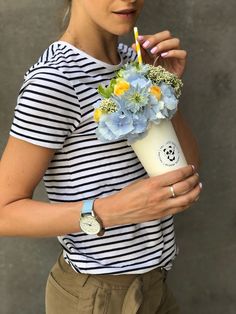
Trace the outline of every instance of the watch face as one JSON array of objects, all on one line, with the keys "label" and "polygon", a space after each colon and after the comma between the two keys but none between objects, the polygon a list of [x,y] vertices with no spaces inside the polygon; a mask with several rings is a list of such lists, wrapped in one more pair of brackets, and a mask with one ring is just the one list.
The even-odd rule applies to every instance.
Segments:
[{"label": "watch face", "polygon": [[98,234],[100,232],[101,228],[100,224],[99,223],[96,219],[95,217],[88,215],[84,215],[86,216],[82,216],[80,220],[80,227],[85,233],[93,235],[94,234]]}]

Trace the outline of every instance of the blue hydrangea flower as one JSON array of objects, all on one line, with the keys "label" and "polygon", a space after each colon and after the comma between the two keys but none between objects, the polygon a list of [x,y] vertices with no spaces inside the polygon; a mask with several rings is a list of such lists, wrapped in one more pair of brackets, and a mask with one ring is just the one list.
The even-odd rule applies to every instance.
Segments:
[{"label": "blue hydrangea flower", "polygon": [[127,141],[128,145],[130,145],[136,141],[137,139],[141,139],[145,137],[147,132],[147,128],[143,133],[131,133],[127,135]]},{"label": "blue hydrangea flower", "polygon": [[130,133],[134,133],[138,134],[144,132],[146,129],[148,124],[148,120],[145,114],[143,113],[135,113],[137,114],[133,114],[133,126],[134,128],[132,132]]},{"label": "blue hydrangea flower", "polygon": [[137,77],[133,77],[133,79],[128,82],[130,83],[132,87],[137,88],[137,87],[142,88],[150,88],[151,84],[150,80],[149,80],[144,77],[139,77],[135,76]]},{"label": "blue hydrangea flower", "polygon": [[164,83],[161,83],[160,86],[162,93],[162,97],[159,101],[152,97],[151,98],[151,102],[154,103],[155,103],[156,100],[158,103],[158,108],[156,111],[156,118],[159,119],[166,119],[166,118],[170,119],[173,117],[177,110],[178,100],[175,95],[175,92],[173,87]]},{"label": "blue hydrangea flower", "polygon": [[113,133],[106,124],[106,117],[107,116],[103,115],[100,120],[98,126],[96,130],[96,134],[98,139],[103,142],[116,140],[117,138],[116,134]]},{"label": "blue hydrangea flower", "polygon": [[178,100],[175,95],[175,91],[173,87],[164,83],[161,83],[160,86],[162,92],[163,98],[163,100],[166,106],[169,110],[175,110],[177,106],[178,102]]},{"label": "blue hydrangea flower", "polygon": [[121,70],[120,74],[126,81],[130,82],[134,80],[134,79],[141,78],[145,77],[149,69],[149,65],[141,65],[135,66],[132,64],[129,63],[124,66],[124,69]]},{"label": "blue hydrangea flower", "polygon": [[123,95],[121,98],[123,99],[125,108],[133,113],[136,113],[142,111],[144,107],[148,104],[149,100],[149,88],[148,84],[145,86],[139,86],[139,84],[138,83],[135,87],[131,85],[130,89],[125,93]]},{"label": "blue hydrangea flower", "polygon": [[[119,71],[115,80],[111,82],[107,89],[104,88],[104,93],[100,91],[100,93],[105,99],[98,101],[94,106],[95,109],[99,108],[101,111],[97,110],[99,124],[98,122],[97,135],[98,139],[106,142],[126,138],[129,144],[133,142],[137,139],[143,138],[147,131],[150,120],[154,123],[159,124],[162,119],[171,119],[177,110],[178,100],[176,90],[170,85],[168,80],[169,76],[163,72],[163,78],[159,74],[160,80],[155,82],[150,79],[150,65],[137,65],[137,63],[130,63],[132,64],[127,64]],[[125,89],[123,93],[114,93],[114,87],[113,85],[117,83],[116,79],[124,80],[128,82],[129,88]],[[160,87],[161,92],[157,95],[153,92],[152,87],[156,85]]]},{"label": "blue hydrangea flower", "polygon": [[156,97],[150,94],[149,103],[147,107],[148,113],[148,118],[151,122],[152,121],[157,124],[161,122],[157,116],[158,112],[160,112],[160,107],[159,103],[160,103]]},{"label": "blue hydrangea flower", "polygon": [[117,139],[124,137],[130,132],[134,129],[133,124],[133,122],[130,116],[127,116],[119,112],[117,112],[107,115],[103,115],[100,120],[99,123],[98,129],[100,129],[100,125],[102,125],[102,129],[98,132],[101,132],[99,133],[102,137],[106,138],[108,137],[113,138],[113,134],[115,134]]}]

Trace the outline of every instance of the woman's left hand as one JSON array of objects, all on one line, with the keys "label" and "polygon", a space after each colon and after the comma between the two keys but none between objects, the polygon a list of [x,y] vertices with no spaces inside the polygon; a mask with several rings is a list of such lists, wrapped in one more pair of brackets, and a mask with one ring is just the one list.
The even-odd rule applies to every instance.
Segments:
[{"label": "woman's left hand", "polygon": [[[141,48],[142,58],[144,63],[153,64],[156,58],[159,57],[155,64],[156,66],[160,65],[170,72],[175,73],[180,78],[183,74],[185,69],[187,53],[185,50],[180,50],[180,39],[172,37],[171,33],[167,29],[167,31],[160,32],[153,35],[149,35],[139,36],[138,38]],[[135,44],[132,44],[133,49],[137,49],[136,48]]]}]

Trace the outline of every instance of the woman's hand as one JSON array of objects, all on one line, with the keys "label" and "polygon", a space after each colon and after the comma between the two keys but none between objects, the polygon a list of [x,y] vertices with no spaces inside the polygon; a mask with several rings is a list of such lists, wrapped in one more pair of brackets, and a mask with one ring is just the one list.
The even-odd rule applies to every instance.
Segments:
[{"label": "woman's hand", "polygon": [[[163,31],[153,35],[149,35],[139,36],[138,38],[141,48],[142,58],[144,63],[148,63],[152,65],[157,57],[157,62],[154,62],[156,66],[160,65],[170,72],[175,73],[179,78],[183,75],[186,63],[187,52],[185,50],[181,50],[180,45],[180,39],[172,37],[170,31]],[[136,48],[135,43],[131,46],[135,50]]]},{"label": "woman's hand", "polygon": [[[166,216],[175,214],[184,210],[191,206],[199,197],[201,189],[201,185],[199,182],[199,177],[192,166],[187,166],[180,169],[166,173],[165,174],[134,182],[117,193],[108,197],[108,199],[97,199],[95,203],[95,211],[102,220],[105,226],[109,226],[121,224],[139,223],[162,218]],[[175,194],[174,198],[171,190],[172,185]]]}]

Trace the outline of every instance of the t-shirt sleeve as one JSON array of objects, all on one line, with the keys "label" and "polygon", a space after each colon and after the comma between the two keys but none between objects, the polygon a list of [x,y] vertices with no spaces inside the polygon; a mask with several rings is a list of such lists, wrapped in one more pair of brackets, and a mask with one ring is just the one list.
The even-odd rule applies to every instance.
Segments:
[{"label": "t-shirt sleeve", "polygon": [[119,43],[119,48],[118,46],[119,51],[123,58],[124,63],[128,62],[132,62],[136,60],[137,59],[137,55],[135,51],[132,48],[125,44],[121,43]]},{"label": "t-shirt sleeve", "polygon": [[58,150],[62,148],[66,138],[77,128],[80,123],[81,116],[79,102],[75,90],[70,81],[60,70],[48,67],[43,68],[35,71],[35,73],[29,78],[26,77],[18,97],[13,120],[10,131],[11,136],[24,140],[33,144]]}]

